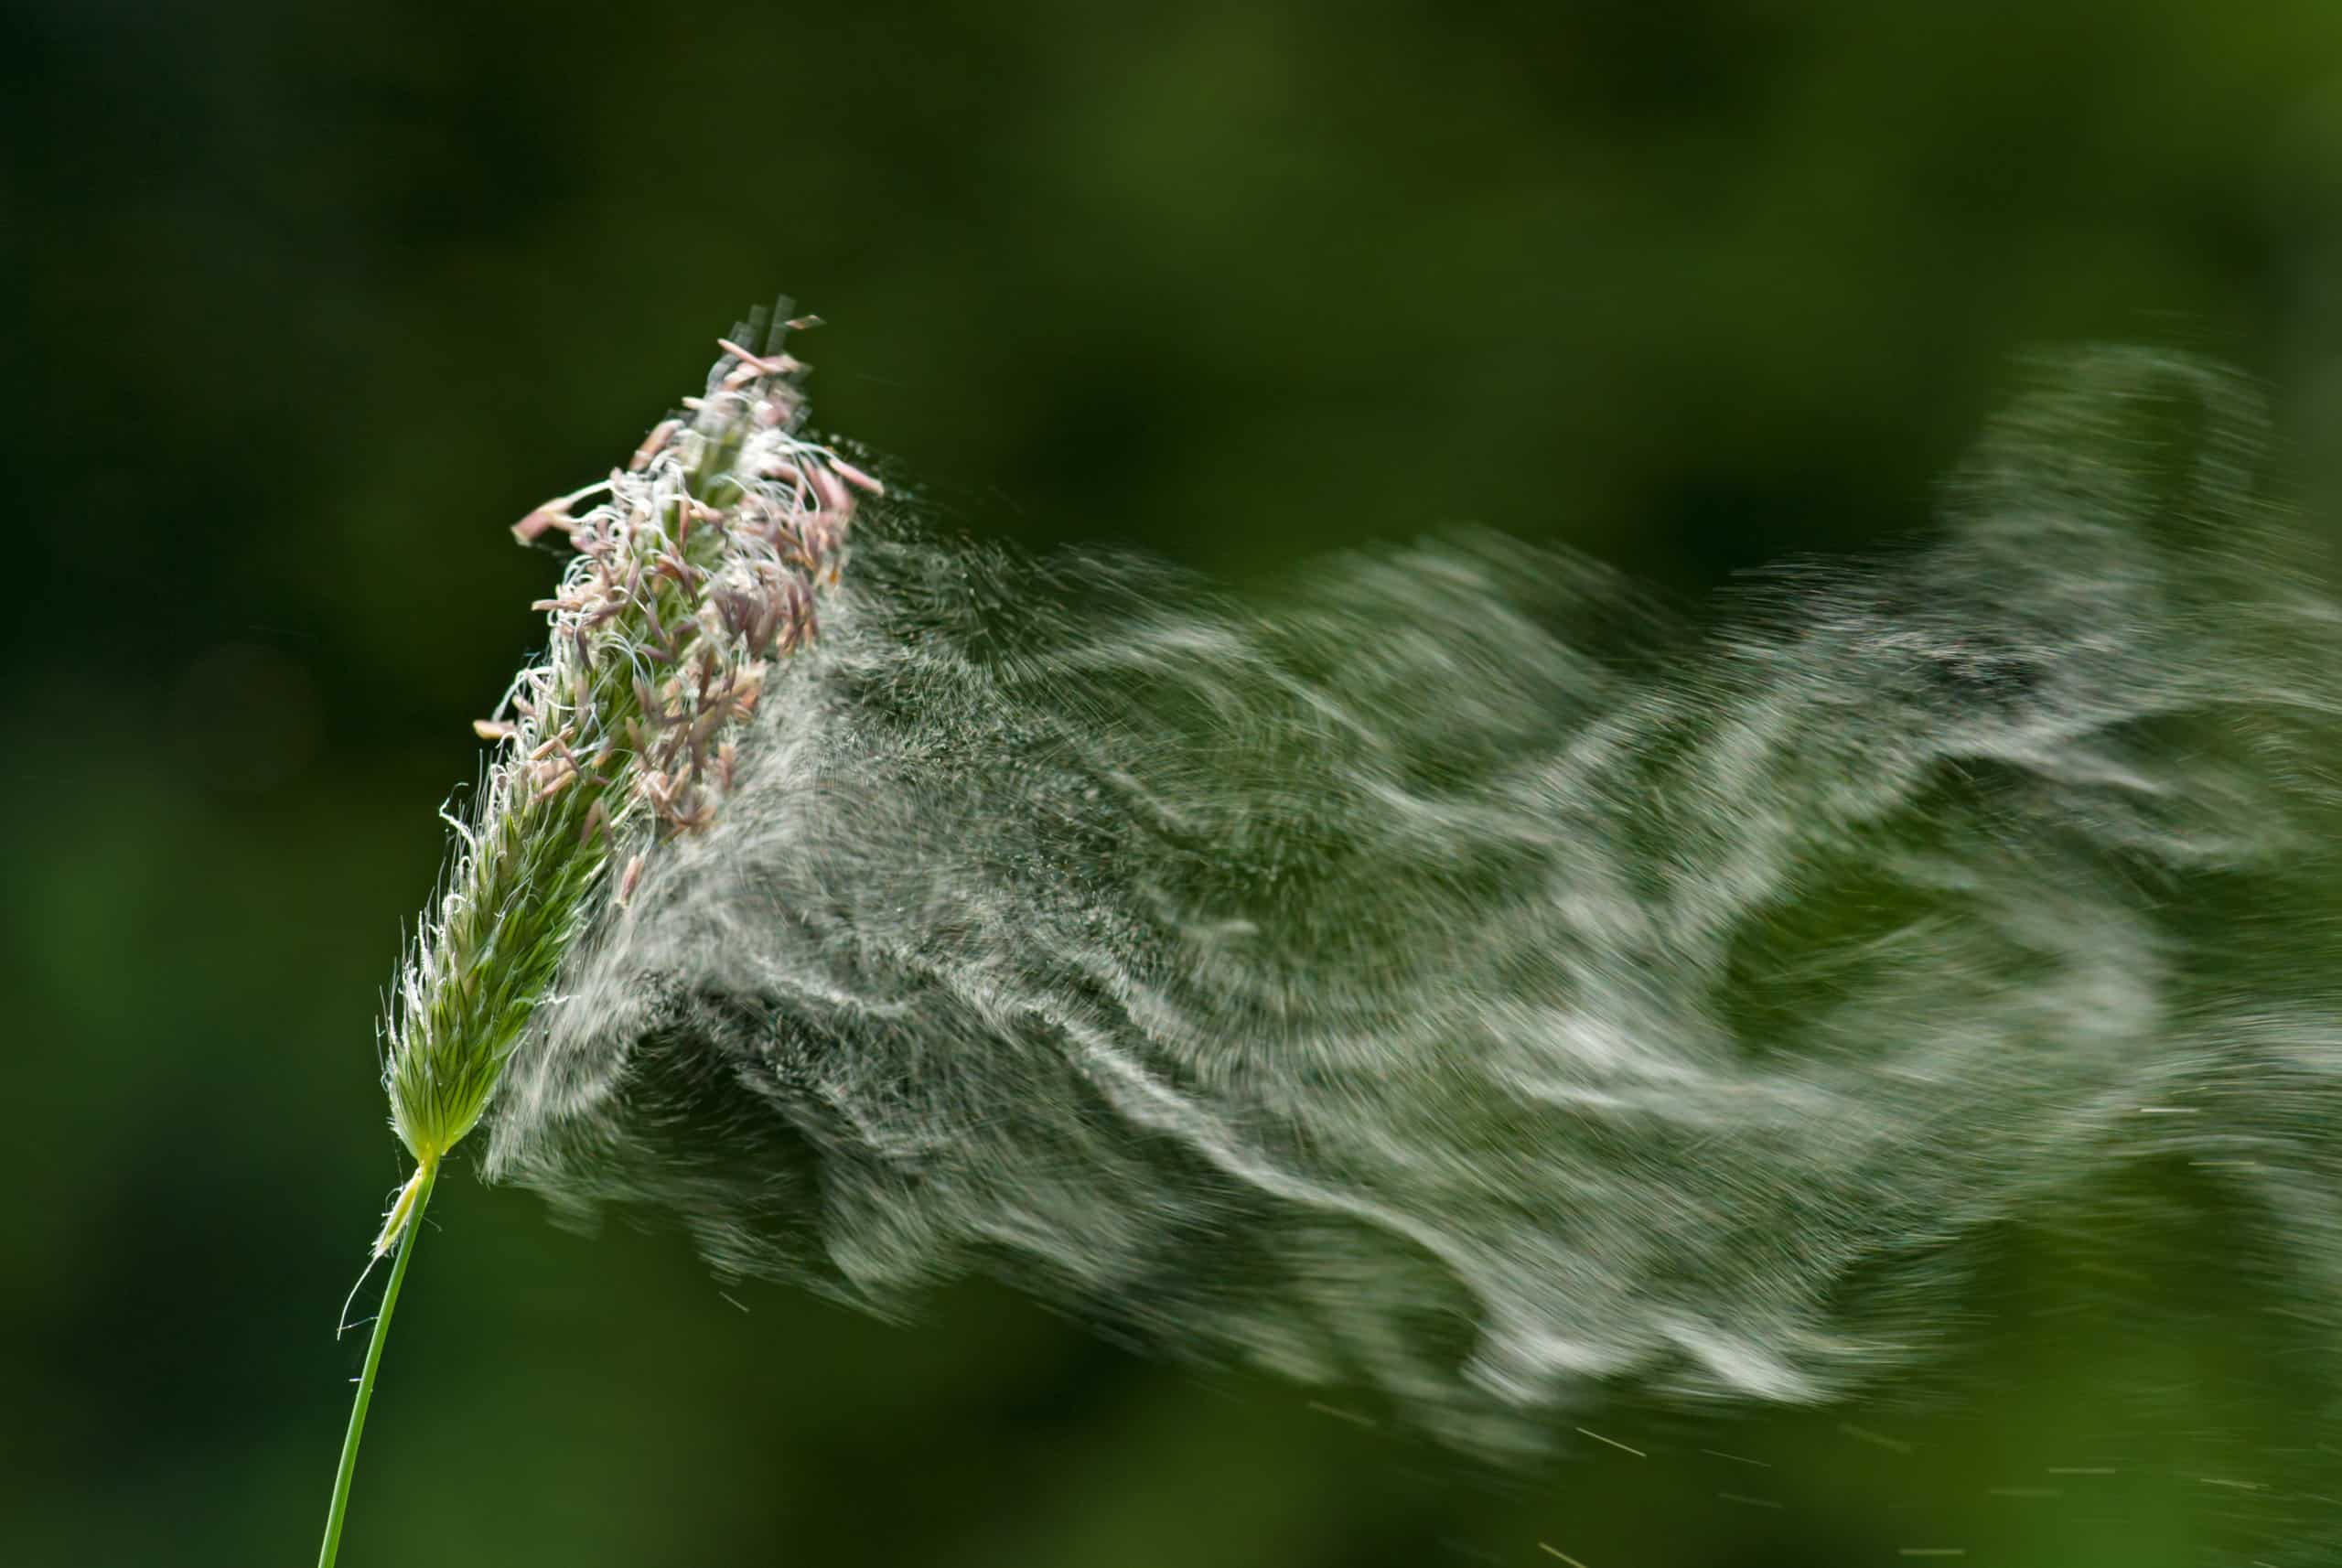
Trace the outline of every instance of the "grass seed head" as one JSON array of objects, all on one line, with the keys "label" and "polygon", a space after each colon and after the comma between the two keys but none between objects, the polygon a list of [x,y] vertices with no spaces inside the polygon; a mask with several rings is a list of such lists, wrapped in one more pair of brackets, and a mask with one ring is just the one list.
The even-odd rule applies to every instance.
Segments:
[{"label": "grass seed head", "polygon": [[[662,843],[716,822],[733,773],[733,734],[753,715],[771,660],[800,650],[817,634],[816,596],[839,577],[849,526],[860,496],[884,493],[878,482],[803,433],[802,362],[779,349],[780,327],[759,354],[726,338],[704,395],[653,428],[621,470],[532,510],[512,531],[526,544],[559,532],[575,551],[555,596],[538,602],[549,618],[548,653],[516,679],[498,714],[474,725],[495,746],[475,816],[457,826],[456,852],[442,894],[422,920],[385,1022],[385,1081],[393,1129],[422,1168],[432,1168],[489,1111],[509,1056],[550,993],[570,944],[606,901],[625,905]],[[403,1227],[411,1199],[403,1194],[377,1242],[386,1251]]]}]

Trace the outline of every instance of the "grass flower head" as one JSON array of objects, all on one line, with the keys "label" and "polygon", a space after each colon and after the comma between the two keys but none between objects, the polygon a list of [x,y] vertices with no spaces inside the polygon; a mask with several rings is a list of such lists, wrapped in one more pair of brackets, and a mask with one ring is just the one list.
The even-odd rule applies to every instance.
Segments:
[{"label": "grass flower head", "polygon": [[[817,633],[817,596],[837,578],[858,493],[881,488],[861,469],[802,434],[801,362],[774,346],[761,354],[725,338],[706,393],[654,429],[623,469],[532,510],[512,531],[525,543],[559,532],[575,552],[555,596],[541,601],[552,632],[544,661],[521,673],[496,715],[475,726],[498,745],[475,819],[456,824],[460,844],[444,893],[421,924],[388,1020],[385,1080],[393,1128],[420,1167],[435,1165],[486,1113],[511,1049],[551,990],[564,954],[600,898],[626,901],[661,842],[709,826],[731,781],[734,730],[755,713],[768,667]],[[377,1242],[378,1254],[393,1243],[405,1219],[402,1201]]]}]

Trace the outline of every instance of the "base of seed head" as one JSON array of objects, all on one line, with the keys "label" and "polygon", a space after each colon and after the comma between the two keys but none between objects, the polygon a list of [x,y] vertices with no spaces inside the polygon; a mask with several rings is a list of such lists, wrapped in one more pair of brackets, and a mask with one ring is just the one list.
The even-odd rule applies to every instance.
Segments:
[{"label": "base of seed head", "polygon": [[372,1258],[377,1261],[388,1254],[399,1240],[412,1219],[417,1196],[433,1165],[428,1162],[420,1164],[403,1187],[385,1217],[383,1224],[372,1247]]}]

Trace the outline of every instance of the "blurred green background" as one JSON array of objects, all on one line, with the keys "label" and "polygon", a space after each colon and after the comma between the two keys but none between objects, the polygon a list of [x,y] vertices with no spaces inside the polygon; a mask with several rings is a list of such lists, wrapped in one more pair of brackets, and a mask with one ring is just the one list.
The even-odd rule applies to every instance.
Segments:
[{"label": "blurred green background", "polygon": [[[0,1208],[0,1563],[307,1563],[363,1340],[331,1329],[400,1167],[374,1079],[376,1004],[443,853],[435,806],[478,766],[469,728],[534,644],[552,559],[513,548],[505,523],[612,464],[703,374],[718,331],[783,288],[833,324],[807,341],[818,422],[886,453],[948,523],[988,537],[1133,543],[1241,580],[1276,577],[1327,547],[1467,521],[1570,543],[1689,595],[1786,551],[1853,546],[1909,530],[2025,347],[2104,337],[2204,349],[2267,379],[2298,431],[2327,424],[2342,317],[2342,6],[2072,0],[1428,5],[955,4],[310,5],[13,0],[0,6],[0,363],[13,564],[0,957],[13,1177]],[[1582,1420],[1646,1456],[1581,1442],[1551,1466],[1499,1473],[1411,1444],[1339,1394],[1149,1360],[982,1283],[945,1291],[908,1326],[708,1275],[671,1233],[554,1230],[532,1199],[457,1179],[435,1203],[368,1434],[346,1564],[1370,1564],[1581,1561],[1591,1568],[1836,1566],[1961,1547],[1973,1563],[2182,1564],[2230,1539],[2198,1489],[2135,1476],[2111,1384],[2154,1373],[2220,1407],[2222,1368],[2251,1354],[2182,1236],[2119,1324],[2062,1328],[2054,1269],[2014,1257],[1992,1300],[2028,1304],[1970,1371],[1991,1398],[1763,1417],[1588,1408]],[[2010,1493],[2061,1459],[2111,1477]],[[2327,443],[2295,449],[2315,486]]]}]

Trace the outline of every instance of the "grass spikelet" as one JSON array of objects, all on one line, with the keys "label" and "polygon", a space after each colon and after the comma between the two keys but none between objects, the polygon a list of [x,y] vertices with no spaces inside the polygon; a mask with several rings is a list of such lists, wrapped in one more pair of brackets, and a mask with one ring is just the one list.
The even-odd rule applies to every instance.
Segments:
[{"label": "grass spikelet", "polygon": [[705,393],[653,428],[623,468],[533,510],[511,529],[523,544],[561,533],[575,553],[553,596],[537,603],[549,616],[548,652],[516,679],[498,712],[474,726],[496,746],[475,815],[451,823],[457,843],[443,891],[421,921],[385,1026],[384,1080],[392,1127],[417,1165],[373,1240],[372,1258],[399,1253],[370,1347],[336,1485],[320,1564],[333,1563],[364,1412],[414,1234],[441,1161],[487,1114],[514,1047],[553,989],[569,946],[605,901],[625,902],[663,844],[714,822],[730,783],[733,731],[754,714],[768,668],[817,635],[817,598],[837,580],[857,499],[882,491],[878,482],[803,433],[802,363],[779,347],[792,322],[756,322],[720,344]]}]

